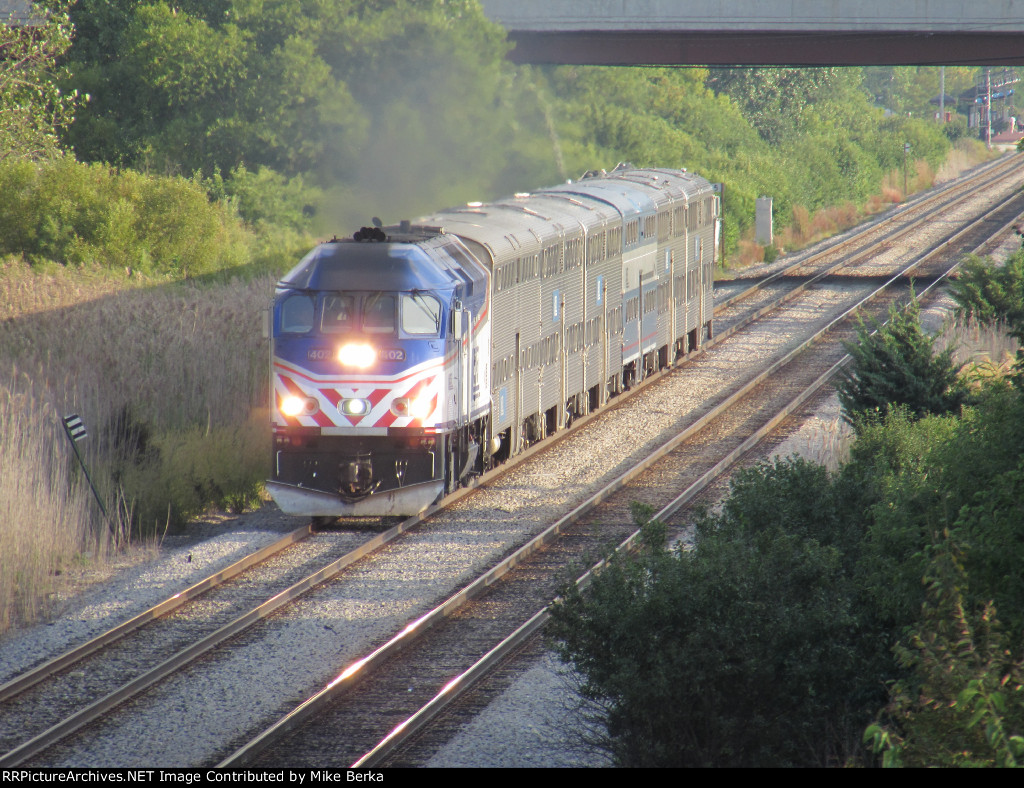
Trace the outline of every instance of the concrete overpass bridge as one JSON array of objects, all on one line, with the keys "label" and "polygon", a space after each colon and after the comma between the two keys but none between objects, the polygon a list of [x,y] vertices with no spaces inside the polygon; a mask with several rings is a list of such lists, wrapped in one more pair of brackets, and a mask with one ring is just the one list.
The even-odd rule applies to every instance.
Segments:
[{"label": "concrete overpass bridge", "polygon": [[517,62],[616,65],[1024,65],[1024,0],[742,0],[480,0],[488,17],[504,26],[516,47],[510,57]]}]

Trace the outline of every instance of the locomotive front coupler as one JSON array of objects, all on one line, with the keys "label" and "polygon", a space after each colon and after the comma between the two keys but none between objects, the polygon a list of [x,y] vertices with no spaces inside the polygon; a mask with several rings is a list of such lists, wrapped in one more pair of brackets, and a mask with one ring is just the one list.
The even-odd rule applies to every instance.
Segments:
[{"label": "locomotive front coupler", "polygon": [[364,499],[374,492],[380,485],[380,480],[374,482],[371,455],[367,454],[358,454],[354,461],[341,463],[339,467],[340,475],[338,491],[340,497],[345,501],[352,502]]}]

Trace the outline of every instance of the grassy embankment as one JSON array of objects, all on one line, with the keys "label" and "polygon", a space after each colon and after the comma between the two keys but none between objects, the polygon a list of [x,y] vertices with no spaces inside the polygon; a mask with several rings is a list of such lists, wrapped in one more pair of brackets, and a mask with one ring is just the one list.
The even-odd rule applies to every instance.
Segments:
[{"label": "grassy embankment", "polygon": [[[892,171],[885,176],[878,192],[860,206],[849,203],[830,207],[811,213],[801,205],[795,205],[791,217],[776,216],[775,250],[792,251],[804,248],[818,241],[842,232],[914,194],[956,177],[963,171],[980,163],[998,156],[998,152],[988,151],[982,142],[971,139],[962,139],[954,146],[943,166],[937,172],[923,160],[912,162],[907,181],[907,194],[903,193],[903,171]],[[752,227],[740,242],[738,250],[727,266],[741,269],[766,259],[766,247],[754,241]]]},{"label": "grassy embankment", "polygon": [[[239,509],[256,500],[268,460],[266,343],[261,337],[259,312],[267,305],[273,279],[268,276],[213,285],[167,284],[148,286],[96,273],[54,267],[44,274],[11,259],[0,270],[0,522],[0,632],[17,619],[30,620],[40,612],[40,600],[53,590],[55,574],[82,553],[101,556],[131,536],[154,535],[201,512],[211,501],[222,507]],[[62,415],[80,413],[90,434],[78,444],[111,518],[104,520],[82,475],[61,426]]]}]

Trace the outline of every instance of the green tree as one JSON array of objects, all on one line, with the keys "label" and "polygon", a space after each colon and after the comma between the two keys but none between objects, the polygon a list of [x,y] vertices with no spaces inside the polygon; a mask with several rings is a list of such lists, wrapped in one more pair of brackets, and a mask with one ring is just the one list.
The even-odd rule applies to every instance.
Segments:
[{"label": "green tree", "polygon": [[[878,105],[901,115],[910,115],[924,119],[931,118],[940,106],[932,101],[940,95],[942,79],[940,67],[903,66],[899,67],[865,67],[865,85]],[[974,85],[979,71],[977,67],[948,67],[944,69],[946,94],[954,100],[946,102],[946,111],[956,112],[956,98]]]},{"label": "green tree", "polygon": [[[235,22],[232,16],[211,21],[162,2],[122,4],[124,17],[105,33],[106,47],[87,46],[70,51],[74,85],[94,95],[88,112],[81,114],[69,137],[80,157],[153,169],[163,173],[227,172],[241,165],[255,169],[265,165],[287,175],[313,171],[327,160],[337,167],[349,165],[365,130],[365,120],[343,82],[339,82],[316,54],[312,41],[295,33],[280,40],[262,37],[253,17]],[[109,7],[88,3],[76,12],[88,27],[111,16]],[[293,10],[301,20],[301,8]]]},{"label": "green tree", "polygon": [[971,582],[967,605],[977,608],[992,599],[999,608],[1006,624],[1017,630],[1024,626],[1024,585],[1017,567],[1024,561],[1023,515],[1019,501],[1024,493],[1024,401],[1016,389],[994,382],[975,394],[973,404],[955,415],[914,418],[903,408],[893,408],[881,418],[863,424],[842,473],[850,485],[860,488],[867,531],[858,568],[859,581],[880,616],[897,630],[913,623],[924,601],[921,580],[928,572],[927,551],[938,535],[948,531],[963,550]]},{"label": "green tree", "polygon": [[918,418],[927,414],[942,414],[957,410],[966,399],[966,389],[955,368],[952,347],[936,354],[936,338],[926,335],[920,325],[920,308],[914,298],[904,310],[891,305],[887,322],[880,326],[876,323],[871,328],[862,321],[858,328],[858,341],[844,345],[854,361],[840,372],[837,392],[847,420],[856,425],[862,424],[865,420],[885,413],[895,406],[903,406]]},{"label": "green tree", "polygon": [[843,516],[850,490],[832,481],[823,469],[800,460],[782,460],[741,473],[722,512],[699,522],[694,550],[666,549],[653,537],[639,556],[614,558],[584,595],[571,588],[553,611],[553,630],[561,645],[561,653],[582,674],[584,694],[607,705],[610,747],[620,765],[628,766],[759,766],[841,764],[858,749],[860,733],[881,700],[876,675],[862,666],[879,660],[878,637],[867,635],[847,566],[852,556],[844,547],[855,541],[860,522]]},{"label": "green tree", "polygon": [[1002,266],[997,266],[989,259],[968,256],[959,274],[952,282],[953,296],[958,305],[957,314],[959,318],[973,318],[985,325],[1003,325],[1009,335],[1017,339],[1019,345],[1014,376],[1015,383],[1024,390],[1024,246],[1007,259]]},{"label": "green tree", "polygon": [[842,79],[843,68],[751,68],[747,69],[715,69],[709,77],[708,83],[717,92],[726,93],[736,101],[745,115],[764,140],[770,144],[778,145],[798,134],[806,122],[815,104],[826,101],[834,83]]},{"label": "green tree", "polygon": [[864,737],[883,758],[884,765],[914,767],[1024,767],[1024,659],[1012,655],[1011,640],[1003,632],[991,602],[973,612],[963,600],[967,579],[958,547],[947,539],[933,549],[928,578],[928,596],[919,625],[895,650],[901,665],[912,673],[892,686],[891,699],[880,722],[869,726]]},{"label": "green tree", "polygon": [[70,46],[73,30],[68,13],[69,0],[32,3],[33,21],[25,25],[0,25],[0,159],[36,159],[60,154],[59,133],[71,122],[77,103],[77,92],[62,94],[58,86],[57,62]]}]

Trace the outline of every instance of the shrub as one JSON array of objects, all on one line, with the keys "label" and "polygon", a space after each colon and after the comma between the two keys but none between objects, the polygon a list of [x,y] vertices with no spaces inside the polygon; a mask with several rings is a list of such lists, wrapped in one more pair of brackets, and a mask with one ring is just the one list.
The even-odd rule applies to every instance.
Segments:
[{"label": "shrub", "polygon": [[252,237],[223,203],[211,203],[202,186],[181,178],[160,178],[129,171],[118,171],[101,164],[85,165],[67,157],[42,164],[19,161],[0,162],[0,186],[6,198],[0,209],[0,252],[25,255],[30,260],[50,260],[67,265],[95,264],[114,269],[129,268],[159,275],[194,276],[247,263]]},{"label": "shrub", "polygon": [[888,321],[883,325],[874,324],[874,330],[862,321],[858,328],[857,343],[843,343],[853,359],[852,364],[840,371],[837,392],[846,418],[855,426],[886,412],[895,406],[905,406],[913,415],[942,414],[957,410],[966,398],[966,387],[959,379],[953,362],[954,348],[949,348],[941,353],[935,354],[936,339],[925,334],[920,325],[920,309],[915,298],[905,310],[891,305]]},{"label": "shrub", "polygon": [[860,733],[881,700],[873,672],[860,676],[856,669],[884,654],[884,644],[866,632],[846,565],[854,555],[847,546],[858,541],[859,517],[842,517],[846,492],[821,469],[799,460],[784,460],[741,473],[721,514],[700,520],[694,550],[667,550],[658,542],[658,530],[647,524],[647,547],[638,557],[616,557],[594,580],[586,596],[569,588],[553,611],[553,629],[563,657],[572,661],[584,680],[584,694],[608,705],[609,746],[621,766],[773,766],[842,764],[859,746]]},{"label": "shrub", "polygon": [[166,432],[153,438],[150,451],[138,462],[124,469],[121,481],[126,499],[136,502],[136,519],[144,532],[159,531],[169,526],[180,527],[190,519],[212,508],[240,512],[259,504],[262,485],[269,472],[270,442],[269,418],[266,410],[254,409],[245,423],[213,428],[196,427]]},{"label": "shrub", "polygon": [[300,232],[309,232],[316,213],[315,203],[321,198],[320,191],[307,185],[301,175],[289,179],[267,167],[260,167],[253,172],[240,165],[225,179],[219,173],[205,183],[212,197],[231,203],[245,222],[254,227],[274,226]]},{"label": "shrub", "polygon": [[955,143],[966,136],[968,132],[968,127],[967,120],[963,115],[955,114],[950,121],[943,125],[943,132],[950,141]]},{"label": "shrub", "polygon": [[963,597],[968,581],[957,545],[946,540],[930,549],[933,556],[929,566],[928,597],[920,622],[895,650],[901,664],[911,672],[891,687],[891,700],[883,715],[884,724],[870,725],[864,737],[882,755],[885,766],[930,767],[1012,767],[1024,765],[1024,659],[1013,656],[1013,638],[1003,634],[992,603],[972,609]]}]

